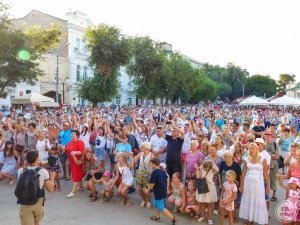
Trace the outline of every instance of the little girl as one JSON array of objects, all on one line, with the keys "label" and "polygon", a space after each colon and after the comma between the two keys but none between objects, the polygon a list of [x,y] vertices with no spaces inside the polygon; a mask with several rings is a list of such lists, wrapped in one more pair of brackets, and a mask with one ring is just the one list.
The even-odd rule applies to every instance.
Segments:
[{"label": "little girl", "polygon": [[224,223],[225,214],[227,213],[229,220],[229,225],[233,225],[234,200],[235,202],[237,195],[237,186],[235,182],[236,182],[236,173],[232,170],[228,170],[226,173],[226,181],[223,185],[223,189],[221,194],[220,203],[220,225],[223,225]]},{"label": "little girl", "polygon": [[300,190],[300,182],[299,178],[291,177],[288,182],[288,186],[283,184],[281,176],[278,174],[276,174],[280,186],[288,191],[288,195],[283,208],[284,208],[286,213],[285,212],[284,217],[280,218],[284,221],[294,221],[290,223],[284,223],[287,225],[292,224],[290,225],[297,224],[300,222],[300,213],[298,213],[298,210],[300,206],[299,202]]},{"label": "little girl", "polygon": [[100,199],[100,202],[106,201],[104,202],[110,202],[110,201],[112,198],[114,191],[114,187],[115,183],[114,179],[111,178],[111,174],[110,171],[105,171],[103,175],[102,174],[102,178],[97,180],[93,174],[93,179],[95,183],[103,183],[104,187],[104,188],[101,192],[102,199]]},{"label": "little girl", "polygon": [[175,172],[172,177],[171,188],[171,193],[173,193],[169,196],[168,201],[170,204],[174,205],[174,209],[173,212],[178,212],[178,209],[180,212],[184,212],[186,205],[186,192],[184,184],[181,181],[181,176],[179,172]]},{"label": "little girl", "polygon": [[188,187],[187,196],[187,205],[185,211],[185,212],[189,214],[196,219],[197,219],[199,210],[199,207],[196,201],[196,186],[194,181],[189,179],[187,189]]},{"label": "little girl", "polygon": [[[120,153],[117,155],[118,163],[116,167],[116,175],[114,179],[114,182],[118,181],[119,177],[123,178],[122,179],[122,180],[118,187],[118,193],[120,196],[122,200],[120,205],[125,205],[130,206],[130,203],[128,193],[128,189],[132,186],[134,182],[134,178],[130,169],[134,167],[134,164],[132,154],[124,153]],[[129,160],[126,159],[129,157]]]},{"label": "little girl", "polygon": [[49,164],[48,170],[52,178],[53,175],[55,184],[56,192],[60,192],[61,191],[60,186],[59,177],[59,173],[60,169],[58,161],[59,159],[59,152],[58,147],[52,147],[50,150],[48,160],[48,166]]},{"label": "little girl", "polygon": [[213,180],[214,174],[218,173],[219,170],[217,166],[210,160],[204,160],[201,167],[200,167],[195,162],[194,166],[196,170],[196,178],[198,179],[202,178],[206,178],[208,186],[209,191],[208,193],[198,194],[198,190],[196,190],[196,199],[200,204],[201,210],[200,208],[201,213],[201,217],[196,221],[201,222],[205,220],[205,211],[207,207],[208,215],[208,224],[211,225],[213,224],[212,217],[212,207],[213,203],[218,201],[215,183],[214,182]]}]

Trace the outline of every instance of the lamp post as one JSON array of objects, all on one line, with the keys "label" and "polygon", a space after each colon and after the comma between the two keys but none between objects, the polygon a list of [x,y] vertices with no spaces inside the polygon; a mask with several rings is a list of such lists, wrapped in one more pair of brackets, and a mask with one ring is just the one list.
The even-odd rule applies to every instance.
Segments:
[{"label": "lamp post", "polygon": [[243,82],[238,79],[236,80],[242,84],[242,88],[243,98],[245,97],[244,94],[245,86]]},{"label": "lamp post", "polygon": [[65,103],[65,83],[69,78],[70,77],[66,77],[62,80],[61,78],[57,78],[62,82],[63,90],[62,104],[63,103]]},{"label": "lamp post", "polygon": [[70,43],[70,42],[68,43],[58,50],[56,56],[56,102],[60,101],[59,100],[58,90],[59,74],[59,70],[58,63],[59,55]]}]

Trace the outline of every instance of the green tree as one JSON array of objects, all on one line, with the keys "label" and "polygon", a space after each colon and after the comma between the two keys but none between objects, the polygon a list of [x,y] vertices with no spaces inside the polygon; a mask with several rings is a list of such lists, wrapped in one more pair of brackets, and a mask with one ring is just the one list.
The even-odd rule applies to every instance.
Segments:
[{"label": "green tree", "polygon": [[131,51],[130,40],[124,36],[118,28],[103,24],[93,27],[87,28],[85,38],[87,42],[87,48],[90,50],[91,54],[89,58],[90,65],[95,68],[94,77],[86,80],[78,84],[78,90],[79,96],[88,100],[95,105],[100,102],[111,101],[115,97],[118,92],[119,83],[118,82],[119,72],[121,67],[127,65],[131,57]]},{"label": "green tree", "polygon": [[266,95],[266,97],[270,97],[276,94],[277,85],[275,80],[270,77],[271,76],[259,75],[258,74],[256,75],[251,76],[246,80],[245,87],[246,95],[251,95],[262,96]]},{"label": "green tree", "polygon": [[224,82],[218,82],[217,85],[217,95],[222,99],[223,99],[227,98],[232,91],[232,87],[228,84]]},{"label": "green tree", "polygon": [[158,97],[162,97],[167,89],[166,82],[164,75],[168,69],[166,63],[167,57],[165,52],[157,46],[155,42],[151,38],[147,37],[136,37],[131,41],[133,52],[133,57],[128,66],[127,69],[128,74],[132,77],[136,88],[136,92],[139,97],[143,98],[147,97],[153,99]]},{"label": "green tree", "polygon": [[[38,76],[44,75],[43,71],[39,69],[38,59],[41,59],[43,54],[48,50],[56,46],[58,43],[59,38],[61,34],[60,27],[56,25],[46,30],[40,29],[29,29],[26,31],[17,30],[12,27],[9,19],[8,6],[1,2],[0,3],[0,53],[1,51],[0,60],[0,97],[6,96],[9,88],[14,88],[20,82],[26,82],[29,84],[34,84]],[[40,37],[44,37],[39,39],[36,37]]]},{"label": "green tree", "polygon": [[280,74],[279,79],[277,83],[278,83],[278,90],[281,91],[285,91],[287,85],[296,81],[295,80],[296,75],[292,74]]},{"label": "green tree", "polygon": [[78,87],[78,95],[82,98],[87,99],[96,107],[97,103],[102,102],[111,101],[117,92],[119,87],[118,76],[114,75],[109,75],[111,76],[95,76],[91,78],[86,79],[84,82],[79,84]]}]

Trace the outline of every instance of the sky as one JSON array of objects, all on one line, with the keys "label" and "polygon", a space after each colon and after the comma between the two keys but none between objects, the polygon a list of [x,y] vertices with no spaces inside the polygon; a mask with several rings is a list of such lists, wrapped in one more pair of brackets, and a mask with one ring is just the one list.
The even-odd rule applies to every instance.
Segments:
[{"label": "sky", "polygon": [[103,23],[116,26],[121,29],[123,33],[133,36],[148,36],[157,41],[167,42],[173,45],[173,49],[178,51],[201,62],[207,62],[211,64],[223,66],[230,62],[248,70],[251,75],[256,74],[269,75],[275,79],[282,73],[295,74],[298,82],[300,79],[300,0],[295,0],[3,0],[11,6],[10,13],[14,18],[23,17],[33,9],[64,19],[67,12],[71,10],[78,10],[85,13],[94,24]]}]

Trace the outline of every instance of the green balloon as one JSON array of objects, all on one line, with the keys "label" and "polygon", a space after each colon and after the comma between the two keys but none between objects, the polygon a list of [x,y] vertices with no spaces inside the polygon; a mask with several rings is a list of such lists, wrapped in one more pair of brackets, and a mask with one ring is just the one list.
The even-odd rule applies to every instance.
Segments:
[{"label": "green balloon", "polygon": [[22,50],[18,52],[18,56],[21,60],[25,60],[26,61],[30,59],[30,53],[29,52],[25,50]]}]

